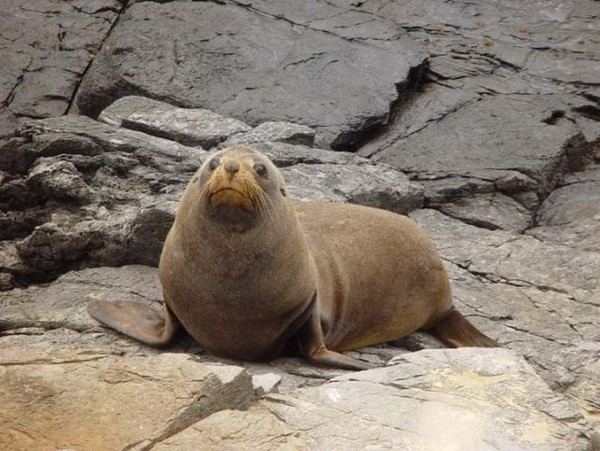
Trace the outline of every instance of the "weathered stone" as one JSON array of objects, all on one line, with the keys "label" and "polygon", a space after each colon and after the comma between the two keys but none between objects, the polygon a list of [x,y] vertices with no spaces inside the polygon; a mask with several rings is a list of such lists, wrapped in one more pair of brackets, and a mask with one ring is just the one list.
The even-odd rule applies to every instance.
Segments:
[{"label": "weathered stone", "polygon": [[190,146],[200,146],[207,149],[215,146],[232,135],[250,130],[249,126],[237,120],[219,115],[207,110],[175,107],[169,104],[138,96],[127,96],[118,100],[103,110],[99,117],[102,122],[144,132],[148,134],[165,138]]},{"label": "weathered stone", "polygon": [[358,156],[353,153],[341,151],[334,151],[309,147],[301,145],[294,145],[278,142],[261,141],[253,143],[252,147],[268,156],[276,166],[282,168],[304,163],[305,164],[365,164],[370,163],[368,159]]},{"label": "weathered stone", "polygon": [[276,392],[277,388],[281,381],[281,376],[273,373],[267,373],[265,374],[260,374],[252,376],[252,380],[255,393],[259,396],[261,396],[269,393]]},{"label": "weathered stone", "polygon": [[68,108],[81,77],[111,28],[123,6],[118,0],[100,0],[88,3],[77,0],[52,0],[32,2],[27,0],[16,0],[5,3],[0,21],[0,53],[4,68],[0,77],[0,137],[10,133],[15,129],[20,118],[45,117],[64,114]]},{"label": "weathered stone", "polygon": [[95,116],[119,96],[152,92],[153,97],[186,107],[200,107],[256,125],[261,122],[276,120],[309,125],[317,130],[316,145],[347,149],[356,148],[365,132],[388,122],[390,106],[398,97],[413,89],[422,77],[426,56],[407,39],[382,42],[375,40],[356,41],[307,27],[298,27],[287,21],[246,8],[229,4],[176,2],[164,4],[145,2],[132,5],[116,26],[86,75],[76,100],[80,111]]},{"label": "weathered stone", "polygon": [[139,265],[116,268],[103,267],[70,272],[62,276],[47,287],[34,286],[26,288],[17,288],[9,292],[0,292],[0,320],[11,324],[12,329],[26,327],[37,327],[48,329],[59,327],[66,327],[72,330],[85,331],[98,326],[97,322],[89,316],[86,309],[87,301],[92,299],[117,300],[128,300],[158,307],[162,297],[156,269]]},{"label": "weathered stone", "polygon": [[283,168],[282,172],[287,183],[289,191],[295,199],[308,200],[347,202],[387,209],[404,215],[423,204],[423,192],[421,186],[412,182],[402,173],[384,165],[349,165],[298,164],[291,167]]},{"label": "weathered stone", "polygon": [[569,174],[565,179],[564,185],[552,192],[543,203],[537,213],[537,227],[530,229],[527,233],[545,241],[553,242],[584,250],[597,252],[600,247],[600,168],[597,164],[589,166],[585,171]]},{"label": "weathered stone", "polygon": [[589,166],[584,172],[573,173],[566,177],[564,185],[551,193],[549,197],[545,200],[538,212],[537,219],[538,224],[543,225],[564,225],[578,222],[585,219],[600,220],[600,165]]},{"label": "weathered stone", "polygon": [[[8,182],[0,192],[0,200],[9,207],[25,210],[3,214],[8,226],[16,218],[26,220],[19,229],[16,225],[6,229],[6,233],[22,239],[16,246],[23,265],[15,270],[19,278],[35,276],[49,278],[73,265],[121,265],[127,263],[137,263],[157,265],[163,242],[173,220],[178,198],[189,178],[203,160],[207,152],[143,133],[102,124],[85,117],[66,116],[31,122],[20,129],[21,137],[15,145],[18,152],[10,153],[15,147],[3,148],[5,160],[14,172],[6,176]],[[21,163],[11,165],[11,157],[16,158]],[[19,174],[29,171],[26,177]],[[24,161],[21,155],[28,155]],[[22,199],[18,203],[12,199]]]},{"label": "weathered stone", "polygon": [[420,210],[411,214],[433,238],[447,262],[454,288],[454,296],[459,309],[468,315],[475,325],[507,347],[524,354],[551,387],[569,392],[569,387],[580,384],[590,387],[600,387],[600,379],[591,369],[600,354],[597,344],[600,337],[596,322],[590,319],[598,317],[600,306],[599,278],[600,270],[600,254],[596,251],[585,251],[560,244],[545,243],[529,236],[500,231],[491,231],[472,226],[430,210]]},{"label": "weathered stone", "polygon": [[44,191],[47,197],[59,200],[76,200],[84,202],[91,199],[93,192],[89,185],[87,185],[82,175],[72,163],[67,161],[62,161],[50,162],[43,159],[38,159],[36,166],[30,171],[27,182],[31,185],[37,185],[39,190]]},{"label": "weathered stone", "polygon": [[36,351],[15,347],[1,350],[2,372],[0,376],[0,395],[3,403],[0,411],[3,427],[0,433],[0,443],[3,449],[77,448],[107,450],[130,448],[143,441],[155,442],[170,436],[200,419],[220,410],[247,407],[254,397],[250,377],[242,368],[200,364],[188,355],[165,353],[151,357],[135,356],[119,357],[64,349],[36,355]]},{"label": "weathered stone", "polygon": [[315,130],[309,127],[286,122],[265,122],[245,133],[241,133],[231,136],[228,140],[223,143],[222,147],[227,147],[235,144],[242,143],[252,144],[258,142],[281,142],[312,147],[314,143],[315,135]]},{"label": "weathered stone", "polygon": [[500,193],[491,193],[487,194],[476,194],[471,197],[464,197],[451,202],[447,202],[437,205],[430,201],[429,206],[439,209],[443,213],[461,220],[461,221],[481,227],[493,230],[498,229],[522,232],[530,226],[532,221],[532,214],[523,205],[511,198]]},{"label": "weathered stone", "polygon": [[[12,165],[13,173],[6,173],[9,180],[4,195],[0,190],[0,200],[6,199],[9,208],[14,205],[13,196],[20,197],[23,191],[27,192],[20,207],[26,212],[5,216],[8,224],[12,218],[30,218],[21,228],[13,226],[5,232],[22,239],[15,244],[22,266],[14,267],[17,277],[25,281],[35,278],[48,280],[71,267],[134,264],[157,265],[164,240],[173,221],[179,198],[190,177],[209,153],[202,150],[140,132],[103,124],[81,116],[65,116],[30,122],[19,131],[22,136],[15,145],[21,153],[5,148],[7,167]],[[422,205],[422,188],[391,167],[373,163],[352,154],[274,142],[259,142],[254,146],[273,158],[288,180],[292,197],[346,201],[390,209],[403,214]],[[159,102],[144,103],[145,113],[156,116],[164,109],[172,107]],[[19,165],[11,164],[11,155],[19,161]]]},{"label": "weathered stone", "polygon": [[198,422],[181,432],[155,445],[151,450],[160,451],[166,451],[195,449],[201,444],[203,450],[210,451],[231,451],[245,449],[258,449],[267,451],[284,450],[306,450],[311,449],[312,440],[302,437],[301,433],[295,431],[293,425],[287,425],[262,406],[253,406],[248,411],[226,410],[218,412],[203,420]]},{"label": "weathered stone", "polygon": [[[411,134],[381,149],[373,158],[377,161],[388,163],[418,179],[434,179],[453,182],[454,178],[468,177],[478,185],[485,184],[491,188],[515,171],[521,172],[527,176],[535,192],[544,195],[556,187],[562,176],[571,164],[576,165],[584,156],[579,153],[587,149],[583,135],[572,122],[564,118],[546,122],[557,111],[565,111],[567,107],[561,99],[550,96],[499,96],[467,104],[460,109],[460,114],[447,114],[436,125],[423,128],[420,132]],[[497,127],[498,122],[502,124],[502,128]]]},{"label": "weathered stone", "polygon": [[527,364],[508,350],[463,349],[459,350],[432,350],[403,355],[390,367],[364,371],[336,378],[318,387],[296,390],[284,395],[270,395],[260,403],[285,423],[311,440],[310,449],[363,449],[368,448],[405,450],[422,449],[482,449],[486,448],[543,450],[560,449],[587,450],[590,442],[582,434],[590,431],[576,422],[582,417],[566,398],[551,392]]},{"label": "weathered stone", "polygon": [[[107,356],[123,359],[159,356],[163,353],[108,330],[86,316],[87,299],[132,300],[157,306],[161,296],[154,268],[129,266],[72,271],[87,266],[141,262],[154,266],[184,185],[208,153],[176,142],[196,133],[184,121],[158,121],[203,107],[242,120],[256,128],[234,137],[249,140],[289,174],[293,192],[305,198],[363,202],[392,209],[416,206],[399,168],[424,187],[424,204],[438,211],[414,211],[413,216],[432,234],[448,266],[457,307],[486,333],[525,357],[553,390],[575,400],[582,415],[599,430],[600,342],[598,323],[600,229],[597,166],[600,161],[600,106],[597,1],[551,0],[544,3],[419,0],[351,2],[312,0],[197,2],[13,1],[0,19],[2,68],[0,87],[0,291],[0,320],[0,355],[28,359],[57,373],[64,363],[84,374]],[[315,416],[324,403],[302,400],[301,422],[286,422],[259,404],[247,412],[224,409],[155,442],[158,427],[123,446],[132,450],[209,448],[306,449],[360,447],[365,431],[374,437],[362,447],[377,447],[391,436],[410,442],[406,449],[454,446],[453,432],[485,447],[539,449],[570,449],[585,448],[588,438],[584,423],[559,395],[552,399],[529,374],[513,377],[523,369],[521,360],[498,358],[468,356],[469,364],[420,352],[402,358],[400,381],[347,380],[327,381],[346,372],[315,367],[296,357],[267,363],[243,363],[252,374],[280,376],[278,408],[295,408],[300,393],[342,394],[337,384],[356,384],[356,405],[344,411],[346,399],[339,400],[324,418]],[[64,394],[18,405],[0,389],[0,418],[35,420],[75,396],[92,406],[100,390],[65,377]],[[86,114],[96,115],[113,101],[131,93],[169,103],[146,100],[123,113],[121,128],[80,117],[52,118],[13,130],[19,117],[58,115],[80,103]],[[442,347],[438,339],[421,332],[395,342],[347,352],[376,366],[412,350]],[[208,362],[239,363],[209,356],[186,337],[169,348]],[[125,11],[88,72],[77,100],[72,102],[74,88],[121,10]],[[6,436],[0,431],[1,448],[35,449],[25,435]],[[127,416],[134,434],[138,425],[153,424],[148,409]],[[306,124],[316,131],[317,146],[356,150],[360,155],[312,148],[312,132],[292,123]],[[32,393],[40,385],[26,381],[8,394]],[[225,145],[229,130],[204,146]],[[484,424],[485,444],[477,443],[477,426]],[[396,170],[363,158],[388,160]],[[413,414],[396,425],[398,411]],[[169,140],[124,128],[141,128]],[[491,365],[499,374],[477,373]],[[509,431],[503,412],[513,415]],[[422,355],[426,363],[405,360]],[[547,417],[531,427],[542,411]],[[52,284],[38,285],[66,273]],[[68,363],[55,357],[62,351]]]}]

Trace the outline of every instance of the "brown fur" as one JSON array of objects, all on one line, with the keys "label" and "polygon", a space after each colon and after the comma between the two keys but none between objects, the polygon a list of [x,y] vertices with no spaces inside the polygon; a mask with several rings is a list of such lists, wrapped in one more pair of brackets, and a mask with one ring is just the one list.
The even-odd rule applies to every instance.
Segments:
[{"label": "brown fur", "polygon": [[[113,309],[105,303],[90,308],[92,315],[121,331],[150,344],[169,342],[179,321],[201,346],[216,355],[249,360],[264,360],[278,357],[290,341],[296,342],[303,355],[314,363],[354,369],[365,368],[365,364],[343,355],[338,352],[398,338],[420,329],[429,329],[454,346],[496,346],[453,308],[448,277],[435,247],[422,230],[411,219],[387,211],[347,204],[290,202],[281,174],[265,156],[241,144],[218,153],[198,170],[183,195],[175,221],[164,246],[159,269],[166,306],[167,327],[156,326],[154,319],[136,328],[126,311]],[[151,325],[151,331],[140,329]],[[140,316],[137,310],[131,316]]]}]

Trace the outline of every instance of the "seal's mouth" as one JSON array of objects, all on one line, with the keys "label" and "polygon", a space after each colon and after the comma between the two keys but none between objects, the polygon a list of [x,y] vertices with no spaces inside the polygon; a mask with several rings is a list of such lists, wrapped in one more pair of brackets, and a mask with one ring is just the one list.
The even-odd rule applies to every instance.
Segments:
[{"label": "seal's mouth", "polygon": [[251,197],[242,191],[233,187],[227,186],[229,187],[221,187],[211,191],[208,196],[209,201],[211,205],[216,208],[223,207],[236,208],[240,208],[250,213],[255,213],[256,209]]}]

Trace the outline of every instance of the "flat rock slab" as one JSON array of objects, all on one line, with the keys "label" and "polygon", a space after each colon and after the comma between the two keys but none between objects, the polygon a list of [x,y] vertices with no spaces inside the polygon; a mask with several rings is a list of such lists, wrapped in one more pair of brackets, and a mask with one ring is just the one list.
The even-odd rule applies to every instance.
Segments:
[{"label": "flat rock slab", "polygon": [[200,146],[205,149],[210,149],[234,134],[249,131],[250,127],[242,122],[234,119],[222,116],[207,110],[175,107],[169,104],[138,96],[127,96],[118,100],[102,111],[99,117],[100,120],[106,123],[144,132],[148,134],[165,138],[190,146]]},{"label": "flat rock slab", "polygon": [[52,354],[36,355],[32,350],[21,348],[4,348],[0,353],[0,397],[2,401],[0,416],[3,425],[0,435],[0,444],[4,450],[32,449],[92,449],[96,450],[135,449],[150,449],[152,443],[172,435],[203,417],[220,410],[247,407],[253,400],[251,377],[240,367],[200,364],[188,355],[164,353],[153,357],[134,356],[124,357],[88,354],[74,350],[58,349]]},{"label": "flat rock slab", "polygon": [[322,450],[395,449],[400,450],[433,449],[468,449],[587,450],[590,442],[581,434],[587,431],[576,409],[563,397],[552,392],[524,361],[508,350],[492,349],[463,349],[459,350],[429,350],[403,355],[390,367],[359,372],[336,378],[318,387],[301,389],[282,395],[270,395],[260,403],[309,442],[309,449]]},{"label": "flat rock slab", "polygon": [[26,288],[19,288],[9,291],[0,292],[0,303],[1,307],[0,320],[11,325],[11,329],[30,327],[49,329],[60,327],[82,332],[98,326],[97,322],[88,315],[86,308],[90,300],[106,300],[110,301],[127,300],[153,306],[159,308],[162,301],[162,295],[156,268],[140,265],[131,265],[118,268],[102,267],[69,272],[47,286],[33,286]]},{"label": "flat rock slab", "polygon": [[288,185],[289,190],[293,197],[300,200],[313,201],[346,202],[387,209],[402,214],[407,214],[411,211],[422,206],[423,202],[423,189],[421,185],[410,181],[407,176],[391,167],[384,165],[374,165],[369,163],[364,165],[300,164],[285,168],[281,171]]},{"label": "flat rock slab", "polygon": [[222,147],[228,147],[240,143],[245,143],[251,145],[255,143],[268,142],[281,142],[308,146],[312,148],[315,138],[315,130],[309,127],[287,122],[265,122],[247,132],[236,134],[223,143]]},{"label": "flat rock slab", "polygon": [[78,0],[48,0],[44,1],[12,0],[4,3],[0,21],[0,53],[3,63],[0,86],[0,136],[10,133],[16,129],[20,118],[40,118],[64,114],[68,109],[80,80],[88,65],[100,48],[123,7],[122,3],[116,0],[100,0],[92,2],[82,2]]},{"label": "flat rock slab", "polygon": [[425,55],[408,39],[391,43],[353,40],[330,33],[294,24],[248,8],[230,4],[177,2],[164,3],[142,2],[132,5],[117,24],[83,81],[77,99],[78,109],[85,114],[95,116],[118,97],[134,94],[144,94],[181,106],[203,108],[237,119],[254,126],[267,121],[285,121],[310,126],[317,130],[316,142],[319,147],[330,146],[341,150],[356,148],[365,132],[388,122],[391,104],[412,88],[409,78],[421,78],[425,64]]}]

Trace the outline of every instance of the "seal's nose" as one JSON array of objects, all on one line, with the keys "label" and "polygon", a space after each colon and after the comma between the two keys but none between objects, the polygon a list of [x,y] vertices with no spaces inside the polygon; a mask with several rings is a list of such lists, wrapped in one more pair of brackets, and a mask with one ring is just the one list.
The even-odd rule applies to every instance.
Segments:
[{"label": "seal's nose", "polygon": [[240,165],[238,161],[234,160],[229,160],[229,159],[224,162],[224,170],[228,172],[230,177],[234,177],[232,176],[240,169]]}]

